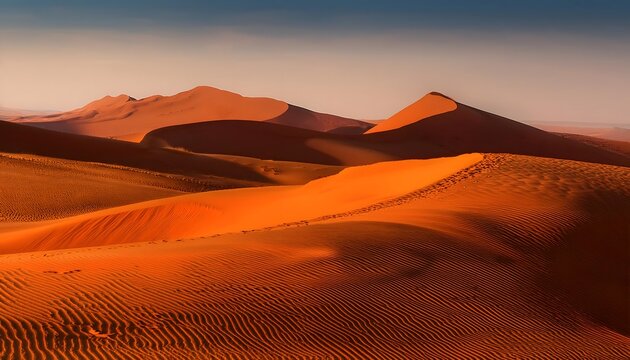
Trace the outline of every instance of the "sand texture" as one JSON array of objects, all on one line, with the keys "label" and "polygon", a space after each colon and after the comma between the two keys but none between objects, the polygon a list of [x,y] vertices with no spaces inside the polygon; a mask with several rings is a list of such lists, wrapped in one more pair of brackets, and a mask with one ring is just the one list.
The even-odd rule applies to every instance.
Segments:
[{"label": "sand texture", "polygon": [[[626,358],[629,353],[627,299],[627,248],[630,205],[630,172],[627,168],[572,161],[502,154],[473,154],[452,158],[386,162],[352,169],[302,185],[226,190],[171,197],[86,213],[0,234],[4,254],[0,258],[0,358],[140,358],[383,358]],[[167,239],[147,241],[139,236],[160,224],[169,223]],[[116,232],[98,240],[95,227]],[[23,249],[6,245],[27,232],[20,245]],[[31,244],[28,239],[43,230],[49,233]],[[71,241],[74,230],[87,232]]]}]

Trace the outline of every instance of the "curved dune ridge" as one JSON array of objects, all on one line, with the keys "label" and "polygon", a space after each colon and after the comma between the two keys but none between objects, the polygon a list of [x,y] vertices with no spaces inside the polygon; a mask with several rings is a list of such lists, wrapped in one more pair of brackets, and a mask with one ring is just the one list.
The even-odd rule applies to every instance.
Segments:
[{"label": "curved dune ridge", "polygon": [[136,142],[140,141],[148,131],[167,126],[213,120],[245,120],[268,121],[322,131],[327,131],[342,127],[357,127],[358,134],[373,125],[367,123],[326,114],[320,114],[269,98],[244,97],[238,94],[206,86],[201,86],[170,96],[157,95],[137,100],[127,95],[108,96],[90,103],[81,108],[62,113],[43,116],[34,116],[16,117],[13,121],[53,130],[78,134],[112,138]]},{"label": "curved dune ridge", "polygon": [[246,121],[215,121],[166,127],[149,132],[141,142],[147,146],[185,149],[192,152],[211,154],[230,154],[260,158],[337,165],[360,165],[389,160],[453,156],[473,152],[521,154],[625,166],[630,166],[630,157],[626,154],[612,149],[546,132],[524,124],[457,103],[446,97],[432,93],[393,117],[392,122],[386,120],[363,135],[349,135],[311,131],[275,124]]},{"label": "curved dune ridge", "polygon": [[374,127],[366,131],[365,134],[387,131],[397,129],[409,125],[426,118],[437,115],[453,111],[457,109],[458,105],[454,100],[438,92],[432,92],[427,94],[414,103],[387,119],[380,122]]},{"label": "curved dune ridge", "polygon": [[319,177],[331,175],[340,171],[341,167],[278,161],[269,161],[235,156],[213,155],[202,155],[167,149],[149,148],[144,145],[122,141],[57,132],[23,125],[0,121],[0,153],[16,154],[29,154],[47,158],[49,162],[77,161],[98,163],[102,166],[108,166],[138,172],[158,173],[165,177],[185,177],[187,181],[197,183],[197,187],[188,187],[200,190],[206,190],[270,184],[302,184]]},{"label": "curved dune ridge", "polygon": [[[357,182],[357,198],[342,199],[348,206],[330,208],[318,221],[299,221],[277,227],[192,240],[126,244],[114,246],[4,255],[0,264],[0,358],[184,358],[363,358],[384,359],[437,358],[625,358],[630,351],[624,295],[628,281],[627,262],[627,215],[630,211],[630,171],[626,168],[563,160],[507,155],[471,155],[452,159],[402,162],[399,175],[393,162],[358,168],[299,187],[219,191],[226,197],[245,192],[272,191],[335,197],[349,192],[337,190],[335,183],[351,188]],[[159,208],[164,213],[185,205],[190,217],[224,211],[217,196],[206,209],[181,201]],[[256,217],[239,221],[243,230],[260,225]],[[400,192],[386,185],[397,175],[404,180]],[[249,207],[274,207],[266,201],[254,202]],[[299,215],[306,220],[315,214],[305,210]],[[435,170],[442,178],[425,178]]]},{"label": "curved dune ridge", "polygon": [[[281,224],[316,218],[334,212],[342,212],[360,208],[411,192],[418,188],[435,182],[481,160],[479,153],[444,159],[399,161],[346,169],[335,175],[310,182],[306,185],[219,191],[181,196],[145,202],[93,212],[52,222],[32,223],[27,229],[3,234],[0,244],[0,253],[39,251],[132,242],[170,240],[276,226]],[[377,193],[373,190],[377,186],[382,188]]]}]

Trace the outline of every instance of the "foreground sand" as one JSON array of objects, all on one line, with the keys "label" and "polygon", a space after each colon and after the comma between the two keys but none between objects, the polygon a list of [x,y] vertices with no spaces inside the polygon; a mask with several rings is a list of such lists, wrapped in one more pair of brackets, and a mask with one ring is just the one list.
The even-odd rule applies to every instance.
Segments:
[{"label": "foreground sand", "polygon": [[[200,231],[231,233],[203,238],[130,243],[97,247],[51,250],[64,245],[50,240],[45,251],[0,256],[0,358],[258,358],[467,358],[625,358],[630,352],[627,324],[627,215],[630,211],[630,172],[627,168],[521,156],[473,154],[458,158],[400,162],[399,174],[390,162],[350,170],[300,187],[231,190],[158,200],[159,205],[202,203],[214,210],[179,226],[188,228],[197,220]],[[234,203],[253,208],[234,220],[235,228],[221,225]],[[270,204],[276,194],[290,192],[298,197],[294,203]],[[403,180],[398,191],[388,185],[388,177]],[[161,220],[177,222],[186,217],[172,215]],[[441,169],[442,180],[425,175]],[[321,201],[312,210],[304,198]],[[121,225],[139,218],[121,218]],[[248,197],[262,201],[245,202]]]}]

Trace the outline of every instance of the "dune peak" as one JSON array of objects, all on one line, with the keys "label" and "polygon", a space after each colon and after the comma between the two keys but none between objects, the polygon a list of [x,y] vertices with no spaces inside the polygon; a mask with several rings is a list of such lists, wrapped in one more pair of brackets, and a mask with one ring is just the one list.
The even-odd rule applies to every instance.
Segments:
[{"label": "dune peak", "polygon": [[441,97],[452,101],[456,101],[454,99],[442,93],[435,91],[431,91],[421,98],[422,99],[428,96],[436,96]]},{"label": "dune peak", "polygon": [[432,91],[428,93],[415,102],[405,108],[387,119],[382,121],[365,133],[374,133],[392,130],[406,126],[424,119],[430,117],[452,111],[457,110],[458,104],[451,98],[439,92]]},{"label": "dune peak", "polygon": [[101,108],[106,107],[118,106],[132,101],[136,101],[136,99],[128,95],[124,94],[119,94],[121,95],[115,96],[107,95],[100,99],[91,102],[86,105],[80,109],[87,110],[93,110]]}]

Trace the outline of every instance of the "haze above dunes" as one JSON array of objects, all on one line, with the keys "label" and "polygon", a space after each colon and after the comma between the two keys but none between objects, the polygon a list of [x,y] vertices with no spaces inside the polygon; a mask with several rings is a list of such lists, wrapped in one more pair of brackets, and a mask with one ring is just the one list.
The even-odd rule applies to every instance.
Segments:
[{"label": "haze above dunes", "polygon": [[630,200],[630,150],[626,142],[547,132],[461,103],[434,91],[376,125],[312,111],[269,98],[250,98],[208,87],[200,87],[172,96],[155,96],[137,100],[124,95],[104,98],[72,111],[53,115],[19,117],[0,123],[0,358],[126,358],[135,359],[244,358],[542,358],[623,358],[630,354],[628,300],[628,255]]}]

